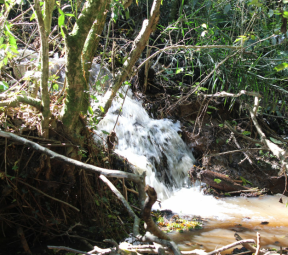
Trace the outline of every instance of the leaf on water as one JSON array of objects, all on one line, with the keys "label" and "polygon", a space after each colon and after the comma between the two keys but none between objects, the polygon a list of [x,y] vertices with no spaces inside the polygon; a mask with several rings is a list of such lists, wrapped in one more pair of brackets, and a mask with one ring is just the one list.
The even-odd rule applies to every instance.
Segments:
[{"label": "leaf on water", "polygon": [[101,130],[103,134],[109,135],[109,132],[105,131],[106,130]]}]

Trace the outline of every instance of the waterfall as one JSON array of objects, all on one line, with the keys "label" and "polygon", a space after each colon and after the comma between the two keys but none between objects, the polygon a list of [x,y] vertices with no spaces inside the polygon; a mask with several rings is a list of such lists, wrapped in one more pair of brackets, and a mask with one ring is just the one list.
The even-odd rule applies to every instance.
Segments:
[{"label": "waterfall", "polygon": [[[116,153],[128,159],[129,162],[137,166],[140,174],[146,170],[146,184],[154,187],[160,200],[170,197],[175,189],[178,189],[188,185],[188,171],[195,162],[193,155],[181,138],[178,133],[182,129],[179,121],[174,122],[168,119],[156,119],[150,118],[148,114],[142,106],[142,102],[134,98],[131,90],[128,86],[124,86],[120,92],[122,97],[118,96],[114,99],[111,107],[104,118],[97,127],[97,134],[94,139],[99,140],[99,135],[105,139],[105,132],[111,132],[115,125],[115,131],[118,138],[118,143],[115,149]],[[105,98],[110,96],[108,91],[104,98],[97,97],[100,101],[105,102]],[[126,92],[128,89],[122,111],[123,96]],[[98,103],[92,105],[94,111],[99,105]]]}]

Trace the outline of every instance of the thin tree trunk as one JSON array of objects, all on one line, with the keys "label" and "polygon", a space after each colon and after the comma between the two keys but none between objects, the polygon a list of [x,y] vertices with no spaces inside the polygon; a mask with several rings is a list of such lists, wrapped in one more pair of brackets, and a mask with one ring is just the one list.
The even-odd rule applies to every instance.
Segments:
[{"label": "thin tree trunk", "polygon": [[43,8],[44,8],[44,19],[40,7],[39,0],[35,0],[35,8],[41,40],[41,82],[40,80],[41,97],[42,113],[43,119],[41,125],[41,135],[46,138],[50,137],[49,136],[49,128],[50,106],[50,99],[48,91],[49,65],[49,48],[48,39],[51,26],[52,13],[53,11],[55,0],[45,0]]}]

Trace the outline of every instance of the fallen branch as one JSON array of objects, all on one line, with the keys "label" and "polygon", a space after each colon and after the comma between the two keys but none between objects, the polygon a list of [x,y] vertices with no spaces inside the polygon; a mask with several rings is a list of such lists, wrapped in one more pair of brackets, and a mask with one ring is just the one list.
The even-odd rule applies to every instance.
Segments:
[{"label": "fallen branch", "polygon": [[252,192],[250,193],[255,192],[262,192],[258,189],[252,188],[253,189],[245,190],[241,190],[228,192],[226,193],[232,194],[243,193],[247,193]]},{"label": "fallen branch", "polygon": [[246,149],[242,149],[236,150],[228,151],[220,153],[211,154],[207,155],[204,156],[207,157],[213,157],[223,155],[234,153],[241,152],[245,152],[251,150],[264,150],[266,149],[267,151],[267,148],[244,148]]},{"label": "fallen branch", "polygon": [[130,216],[134,218],[133,231],[134,236],[140,235],[139,234],[139,228],[140,220],[137,216],[132,209],[129,204],[123,196],[117,189],[104,175],[100,175],[99,179],[100,178],[106,184],[122,203],[124,205],[128,212]]},{"label": "fallen branch", "polygon": [[171,240],[164,232],[160,230],[153,220],[151,216],[151,209],[153,205],[157,200],[157,194],[154,188],[153,188],[148,185],[146,185],[145,190],[147,197],[145,202],[144,207],[141,214],[142,214],[142,218],[145,222],[147,225],[146,229],[154,235],[161,239],[166,240]]},{"label": "fallen branch", "polygon": [[256,117],[256,113],[254,110],[254,109],[258,109],[259,105],[259,100],[258,100],[255,98],[253,110],[252,111],[251,107],[248,105],[245,106],[249,109],[250,115],[251,118],[257,131],[260,136],[261,140],[270,150],[281,162],[287,171],[288,169],[288,164],[286,161],[286,157],[288,156],[288,152],[280,147],[273,143],[269,140],[267,138],[263,131],[261,129]]},{"label": "fallen branch", "polygon": [[88,255],[93,253],[88,252],[90,253],[78,250],[63,246],[47,246],[48,249],[54,249],[58,251],[63,250],[70,252],[83,254],[87,255],[86,254]]},{"label": "fallen branch", "polygon": [[260,242],[260,234],[261,233],[257,232],[257,248],[255,254],[255,255],[259,255],[261,245]]},{"label": "fallen branch", "polygon": [[[220,190],[226,192],[236,191],[243,190],[249,190],[249,188],[248,188],[236,183],[230,178],[223,174],[217,173],[219,172],[215,172],[208,170],[204,170],[200,172],[201,180],[207,184],[212,187]],[[215,179],[219,180],[216,183]]]},{"label": "fallen branch", "polygon": [[[244,243],[246,242],[242,243],[243,247],[245,247],[245,248],[253,253],[257,252],[256,251],[256,248],[251,245],[248,243]],[[240,234],[235,233],[234,236],[237,241],[239,241],[244,240],[238,235]],[[265,253],[265,252],[260,250],[258,255],[264,255]],[[254,243],[255,243],[255,242],[253,239]]]},{"label": "fallen branch", "polygon": [[139,175],[125,172],[117,170],[114,170],[106,169],[92,165],[83,163],[79,161],[66,157],[50,150],[36,143],[22,137],[20,137],[16,135],[9,132],[1,131],[0,129],[0,137],[2,137],[7,138],[25,145],[43,153],[47,155],[52,159],[58,160],[70,165],[74,165],[80,168],[90,171],[96,172],[105,176],[108,177],[123,178],[131,180],[137,183],[139,183],[143,182],[143,177]]},{"label": "fallen branch", "polygon": [[211,252],[207,253],[207,255],[211,255],[216,254],[220,252],[224,251],[238,245],[243,245],[244,247],[244,244],[248,244],[248,246],[250,242],[251,243],[255,244],[255,241],[252,239],[248,239],[246,240],[240,240],[231,244],[224,246],[218,249]]},{"label": "fallen branch", "polygon": [[242,90],[236,94],[232,93],[229,93],[224,91],[215,93],[216,94],[212,94],[204,95],[204,97],[235,97],[233,98],[240,97],[242,95],[248,95],[257,97],[261,97],[261,95],[259,93],[255,92],[250,92],[248,91]]},{"label": "fallen branch", "polygon": [[264,143],[259,140],[251,138],[238,132],[234,129],[232,127],[226,120],[224,123],[224,127],[226,127],[232,132],[238,136],[239,136],[251,142],[256,143],[263,144],[264,146]]}]

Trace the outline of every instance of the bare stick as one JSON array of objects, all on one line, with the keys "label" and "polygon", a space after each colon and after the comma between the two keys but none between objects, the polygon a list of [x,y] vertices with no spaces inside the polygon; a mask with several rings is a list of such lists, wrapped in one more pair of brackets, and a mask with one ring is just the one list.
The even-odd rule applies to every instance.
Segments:
[{"label": "bare stick", "polygon": [[88,255],[92,253],[88,253],[83,251],[78,250],[63,246],[47,246],[48,249],[55,249],[59,251],[59,250],[63,250],[75,253],[85,254],[85,255],[87,254]]},{"label": "bare stick", "polygon": [[[249,250],[253,253],[257,252],[256,251],[256,248],[251,245],[248,243],[244,243],[246,242],[242,243],[243,247],[244,247],[248,250]],[[234,236],[237,241],[241,241],[242,239],[239,234],[235,233]],[[260,251],[259,250],[259,255],[264,255],[264,252]],[[255,242],[253,239],[254,243],[255,243]]]},{"label": "bare stick", "polygon": [[241,152],[245,152],[251,150],[264,150],[266,149],[267,151],[267,148],[246,148],[244,149],[234,150],[220,153],[210,154],[209,155],[205,155],[205,157],[211,157],[223,155],[234,153]]},{"label": "bare stick", "polygon": [[255,92],[251,92],[243,90],[242,90],[236,94],[232,93],[229,93],[224,91],[213,94],[203,95],[206,97],[235,97],[233,98],[237,97],[240,97],[242,95],[248,95],[252,96],[261,97],[261,95],[259,93]]},{"label": "bare stick", "polygon": [[51,199],[64,204],[72,208],[78,212],[79,212],[81,211],[77,208],[73,206],[68,203],[58,199],[54,197],[50,196],[42,191],[24,182],[19,179],[17,179],[17,181],[37,191],[37,192],[42,194],[47,197],[51,198]]},{"label": "bare stick", "polygon": [[120,200],[127,210],[130,216],[134,218],[133,233],[135,236],[139,235],[139,228],[140,220],[134,212],[127,201],[125,199],[123,196],[117,189],[104,175],[100,175],[100,177],[99,177],[111,190],[117,197]]},{"label": "bare stick", "polygon": [[228,245],[222,247],[218,249],[211,252],[207,253],[207,255],[211,255],[216,254],[223,251],[231,248],[235,246],[244,244],[251,243],[255,244],[255,241],[252,239],[248,239],[244,240],[241,240]]},{"label": "bare stick", "polygon": [[231,132],[235,133],[236,135],[241,137],[251,142],[256,143],[263,144],[264,146],[264,143],[259,140],[254,139],[242,134],[238,132],[234,129],[232,127],[227,121],[225,121],[224,126],[228,128]]},{"label": "bare stick", "polygon": [[259,255],[261,245],[260,244],[260,234],[261,233],[257,232],[257,248],[255,254],[255,255]]},{"label": "bare stick", "polygon": [[[234,142],[238,149],[241,150],[241,148],[235,137],[234,133],[232,132],[231,134]],[[244,151],[243,153],[245,157],[244,160],[240,161],[242,162],[246,159],[248,159],[249,162],[252,166],[253,163],[248,154]]]},{"label": "bare stick", "polygon": [[[286,157],[288,156],[288,152],[280,147],[273,143],[269,140],[267,138],[263,131],[262,131],[258,122],[256,116],[255,112],[251,109],[249,105],[247,105],[245,106],[249,109],[250,115],[250,116],[258,133],[260,136],[261,140],[270,150],[278,159],[280,159],[287,171],[288,167],[288,163],[286,161]],[[254,103],[254,109],[259,107],[259,100],[255,100]]]}]

